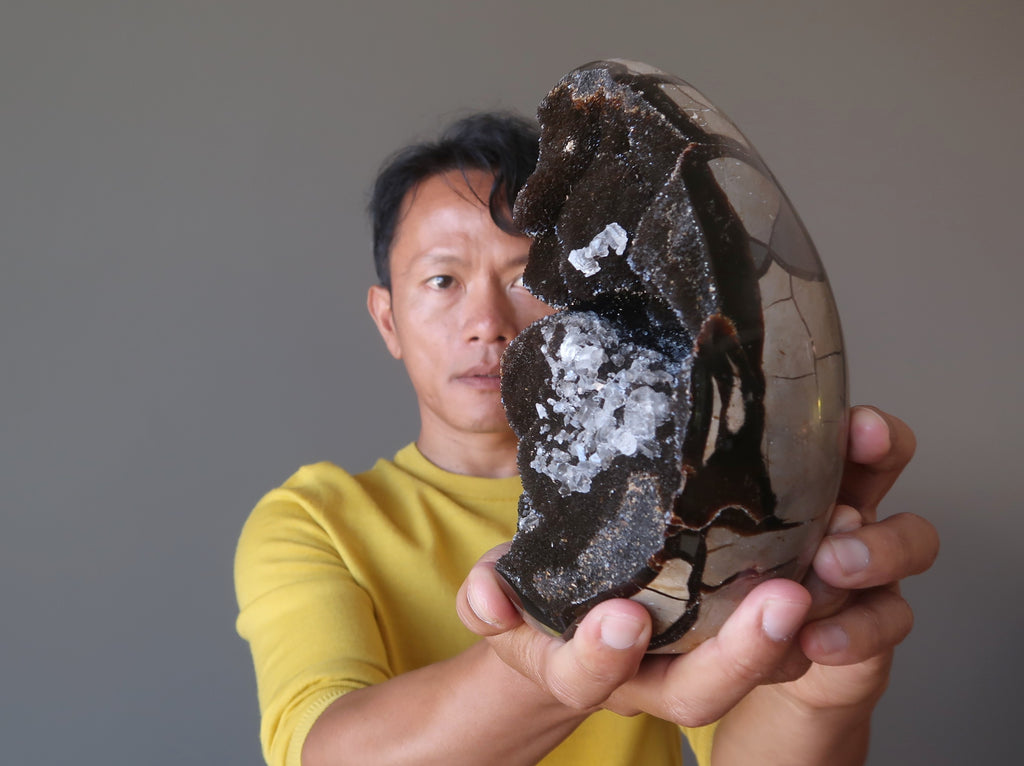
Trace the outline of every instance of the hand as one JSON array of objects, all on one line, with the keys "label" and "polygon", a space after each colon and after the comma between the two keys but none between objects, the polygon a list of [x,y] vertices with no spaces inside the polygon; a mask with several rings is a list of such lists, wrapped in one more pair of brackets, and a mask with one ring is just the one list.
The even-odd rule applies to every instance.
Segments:
[{"label": "hand", "polygon": [[[644,656],[651,621],[643,607],[629,600],[611,600],[598,605],[583,619],[572,641],[564,642],[529,628],[505,594],[492,567],[504,545],[485,555],[467,578],[458,596],[458,612],[468,628],[485,637],[497,655],[566,705],[583,711],[603,706],[627,715],[642,711],[690,727],[717,720],[762,684],[789,681],[769,688],[784,690],[791,700],[815,709],[865,702],[871,706],[885,685],[892,648],[910,629],[910,611],[891,583],[928,567],[937,552],[937,538],[930,524],[907,513],[873,525],[877,505],[914,453],[914,435],[901,421],[861,407],[852,414],[849,457],[841,488],[841,507],[814,561],[814,571],[805,588],[784,579],[764,582],[751,592],[717,635],[684,656]],[[850,571],[846,553],[852,549],[868,562],[860,572]],[[867,554],[857,548],[857,541],[865,545]]]},{"label": "hand", "polygon": [[912,628],[912,612],[899,593],[899,579],[928,569],[938,553],[938,536],[930,523],[906,512],[877,522],[877,506],[912,457],[916,443],[912,431],[900,420],[874,409],[860,407],[852,411],[847,464],[842,479],[838,505],[805,583],[814,598],[809,620],[800,631],[795,649],[807,664],[807,672],[790,682],[761,686],[750,693],[718,723],[714,743],[716,764],[760,763],[862,765],[866,759],[872,710],[887,685],[894,648]]},{"label": "hand", "polygon": [[528,626],[507,596],[492,566],[507,548],[507,543],[488,552],[469,573],[456,601],[460,617],[469,629],[486,637],[492,650],[505,662],[529,678],[564,705],[583,712],[603,707],[628,715],[644,712],[687,726],[699,726],[718,719],[761,682],[791,678],[806,668],[805,663],[787,661],[795,636],[811,607],[811,595],[796,582],[778,579],[761,584],[750,593],[714,639],[708,640],[687,655],[644,655],[651,635],[651,619],[641,604],[625,599],[608,600],[590,610],[568,643]]},{"label": "hand", "polygon": [[814,598],[809,622],[799,633],[799,647],[812,664],[804,677],[775,690],[806,706],[819,709],[864,703],[873,704],[885,689],[894,648],[910,631],[914,620],[910,606],[900,595],[899,580],[929,569],[939,552],[938,533],[928,521],[914,514],[902,513],[877,521],[878,505],[913,456],[916,442],[912,431],[899,419],[870,407],[858,407],[852,411],[848,456],[835,513],[805,583]]}]

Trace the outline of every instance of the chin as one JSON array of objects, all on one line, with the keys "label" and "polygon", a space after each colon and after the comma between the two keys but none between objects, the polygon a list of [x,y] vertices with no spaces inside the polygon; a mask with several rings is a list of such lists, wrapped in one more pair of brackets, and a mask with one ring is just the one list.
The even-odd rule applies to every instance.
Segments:
[{"label": "chin", "polygon": [[482,414],[478,417],[464,421],[463,430],[476,434],[493,434],[507,437],[514,442],[515,438],[503,410],[499,408],[499,413]]}]

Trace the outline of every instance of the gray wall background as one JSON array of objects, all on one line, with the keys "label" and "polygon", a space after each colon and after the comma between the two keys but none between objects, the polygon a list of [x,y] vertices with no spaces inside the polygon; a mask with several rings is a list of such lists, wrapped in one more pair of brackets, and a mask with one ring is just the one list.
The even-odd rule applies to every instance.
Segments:
[{"label": "gray wall background", "polygon": [[939,527],[945,546],[934,571],[905,585],[917,610],[918,626],[899,652],[893,683],[879,710],[871,765],[1018,762],[1022,641],[1020,460],[1022,449],[1021,245],[1024,6],[1015,1],[795,2],[456,2],[154,2],[0,1],[0,395],[0,734],[6,764],[256,764],[259,760],[256,702],[247,649],[235,633],[231,565],[236,534],[255,500],[302,463],[328,458],[356,471],[416,436],[412,393],[364,313],[364,295],[372,276],[364,205],[371,176],[386,153],[471,109],[501,107],[528,112],[567,69],[599,57],[646,59],[693,82],[719,104],[754,141],[791,196],[823,254],[841,308],[850,353],[853,401],[877,403],[911,422],[920,437],[919,455],[883,510],[921,512]]}]

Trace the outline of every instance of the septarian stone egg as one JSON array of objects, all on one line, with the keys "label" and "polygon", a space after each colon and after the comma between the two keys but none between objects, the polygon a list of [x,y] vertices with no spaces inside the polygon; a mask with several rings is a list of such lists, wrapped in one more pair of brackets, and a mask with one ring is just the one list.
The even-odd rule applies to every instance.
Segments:
[{"label": "septarian stone egg", "polygon": [[609,597],[632,598],[648,608],[655,626],[650,651],[682,652],[710,637],[753,586],[769,577],[802,578],[824,531],[838,490],[846,438],[846,373],[839,321],[830,288],[813,244],[783,191],[752,146],[734,125],[690,84],[649,66],[626,61],[599,61],[570,72],[538,108],[542,132],[539,164],[514,204],[514,220],[534,241],[524,279],[533,293],[560,311],[533,324],[517,337],[504,356],[502,393],[510,423],[520,440],[518,459],[524,488],[515,540],[497,566],[530,618],[567,637],[590,608]]}]

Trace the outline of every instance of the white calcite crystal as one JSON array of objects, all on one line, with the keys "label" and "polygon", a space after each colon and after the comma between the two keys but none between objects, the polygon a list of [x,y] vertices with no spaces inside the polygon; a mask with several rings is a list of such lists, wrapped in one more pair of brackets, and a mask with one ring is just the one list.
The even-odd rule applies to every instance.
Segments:
[{"label": "white calcite crystal", "polygon": [[[557,325],[545,325],[542,330],[544,345],[541,350],[548,363],[553,394],[546,403],[553,413],[561,416],[562,429],[537,446],[531,467],[557,482],[561,494],[590,491],[593,477],[606,469],[616,456],[640,454],[650,458],[657,457],[659,445],[655,437],[655,430],[672,417],[671,394],[676,380],[666,369],[669,360],[653,349],[622,342],[614,329],[595,314],[570,314],[559,327],[565,331],[560,342],[552,345]],[[541,419],[548,415],[545,407],[538,402],[537,409]]]},{"label": "white calcite crystal", "polygon": [[568,262],[586,276],[592,276],[600,271],[600,266],[596,260],[607,256],[611,250],[619,255],[623,253],[628,242],[628,237],[626,232],[619,223],[611,222],[585,246],[571,251],[568,257]]}]

